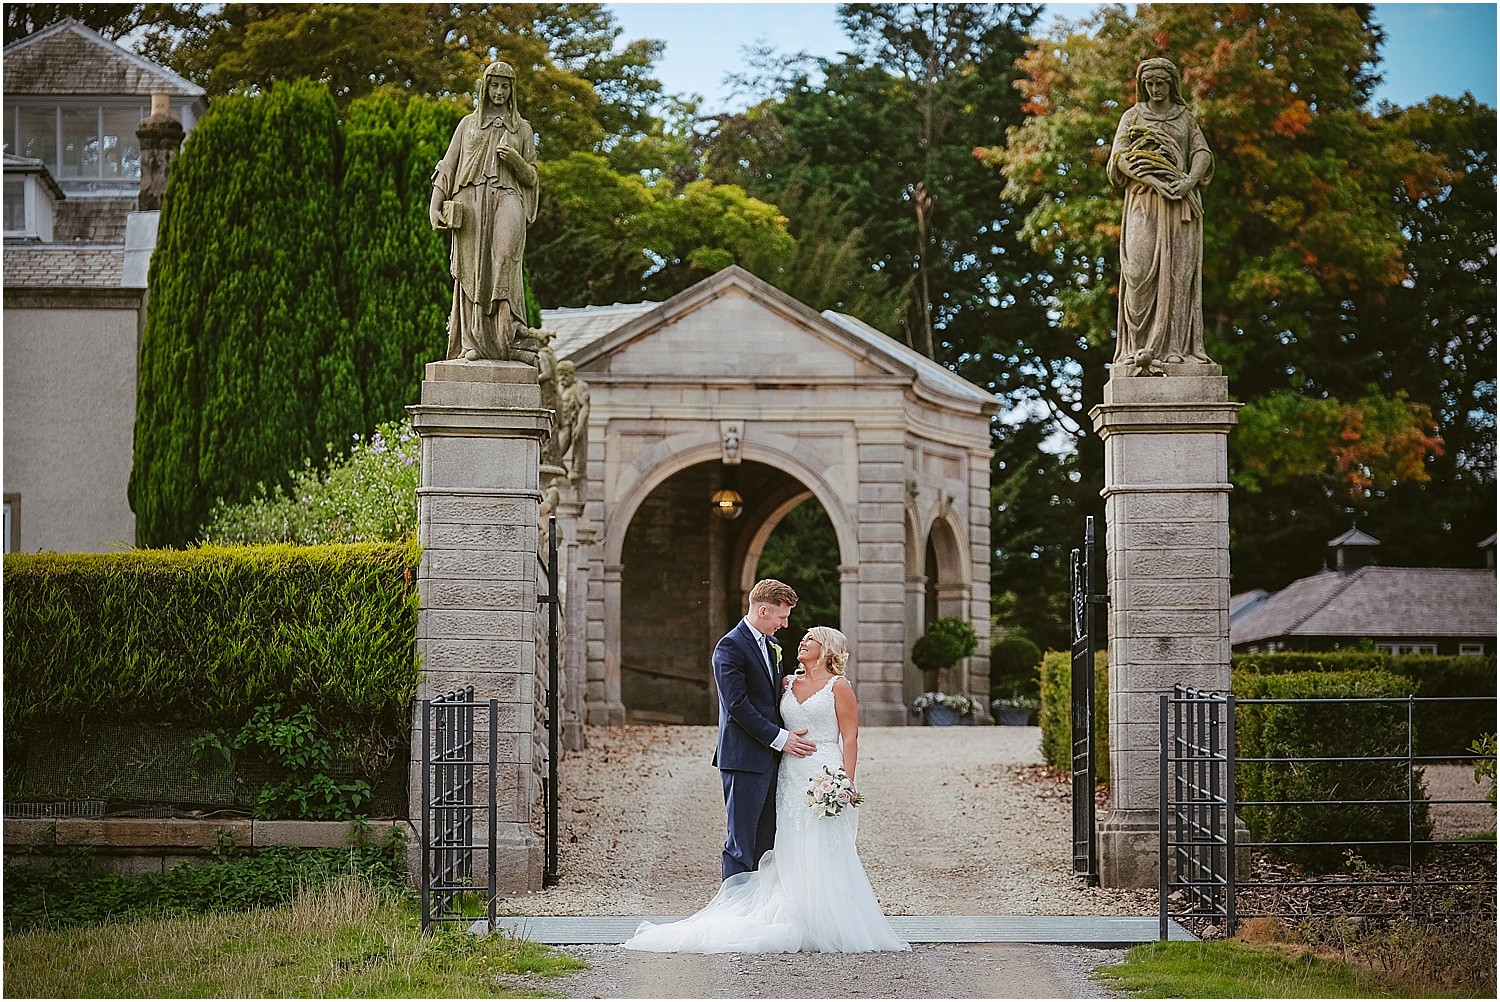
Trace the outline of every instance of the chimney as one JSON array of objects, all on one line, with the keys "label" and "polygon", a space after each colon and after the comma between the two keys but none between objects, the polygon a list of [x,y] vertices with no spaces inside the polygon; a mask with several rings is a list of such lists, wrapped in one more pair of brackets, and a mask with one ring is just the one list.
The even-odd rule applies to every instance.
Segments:
[{"label": "chimney", "polygon": [[161,209],[169,169],[179,150],[185,135],[183,125],[171,116],[171,94],[153,91],[151,113],[139,126],[137,132],[141,153],[141,183],[138,198],[138,211],[152,211]]}]

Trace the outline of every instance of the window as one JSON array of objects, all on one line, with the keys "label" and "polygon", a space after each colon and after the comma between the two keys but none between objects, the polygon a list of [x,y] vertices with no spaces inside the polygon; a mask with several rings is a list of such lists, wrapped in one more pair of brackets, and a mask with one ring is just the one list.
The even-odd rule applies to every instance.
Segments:
[{"label": "window", "polygon": [[1484,656],[1484,645],[1481,643],[1460,643],[1458,650],[1460,656]]},{"label": "window", "polygon": [[1432,643],[1378,643],[1374,645],[1377,651],[1394,655],[1411,654],[1429,654],[1434,655],[1438,654],[1437,645]]},{"label": "window", "polygon": [[25,204],[27,183],[22,177],[5,177],[3,183],[3,228],[6,233],[24,232],[28,231]]},{"label": "window", "polygon": [[[63,99],[7,102],[4,125],[4,151],[42,160],[55,178],[63,179],[139,180],[141,169],[139,143],[136,131],[150,110],[149,100],[131,97],[113,100]],[[188,104],[173,107],[173,114],[189,129],[193,123]]]}]

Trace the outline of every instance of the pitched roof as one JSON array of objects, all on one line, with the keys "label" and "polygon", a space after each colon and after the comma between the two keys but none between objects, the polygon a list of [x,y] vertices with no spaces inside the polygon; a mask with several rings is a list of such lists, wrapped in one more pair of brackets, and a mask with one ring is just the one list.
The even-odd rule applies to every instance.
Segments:
[{"label": "pitched roof", "polygon": [[6,245],[3,251],[5,288],[120,288],[123,279],[125,251],[123,245],[86,245],[69,243]]},{"label": "pitched roof", "polygon": [[1353,527],[1348,531],[1325,544],[1329,547],[1348,546],[1380,546],[1379,540]]},{"label": "pitched roof", "polygon": [[4,48],[3,87],[6,97],[75,95],[146,96],[157,90],[188,98],[203,98],[204,89],[172,71],[106,39],[71,17],[17,40]]},{"label": "pitched roof", "polygon": [[553,345],[558,355],[582,363],[607,354],[714,299],[732,285],[772,309],[791,316],[860,354],[879,358],[886,368],[911,377],[915,387],[950,403],[957,401],[991,414],[999,410],[1001,400],[946,368],[855,318],[829,310],[819,314],[739,266],[730,266],[661,303],[647,302],[596,307],[543,311],[543,327],[558,333]]},{"label": "pitched roof", "polygon": [[1231,621],[1231,645],[1237,645],[1293,636],[1366,638],[1401,637],[1494,637],[1496,633],[1496,577],[1488,569],[1366,567],[1345,575],[1326,570],[1297,581],[1248,608]]}]

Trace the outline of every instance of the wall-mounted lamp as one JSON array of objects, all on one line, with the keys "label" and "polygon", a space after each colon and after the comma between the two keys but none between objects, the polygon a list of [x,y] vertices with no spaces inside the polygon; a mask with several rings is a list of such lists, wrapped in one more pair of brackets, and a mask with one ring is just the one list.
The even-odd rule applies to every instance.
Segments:
[{"label": "wall-mounted lamp", "polygon": [[742,496],[736,491],[730,488],[725,488],[717,491],[711,496],[711,504],[715,515],[727,521],[736,520],[744,511],[744,502]]}]

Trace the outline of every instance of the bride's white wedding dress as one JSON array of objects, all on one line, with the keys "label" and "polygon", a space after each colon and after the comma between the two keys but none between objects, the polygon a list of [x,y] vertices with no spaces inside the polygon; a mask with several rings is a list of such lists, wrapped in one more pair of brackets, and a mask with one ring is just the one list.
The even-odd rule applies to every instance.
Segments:
[{"label": "bride's white wedding dress", "polygon": [[832,681],[800,704],[788,686],[781,703],[784,726],[791,731],[804,729],[819,749],[806,759],[783,754],[777,779],[775,848],[762,856],[758,870],[731,876],[703,909],[683,921],[660,925],[644,921],[624,948],[655,952],[744,953],[905,951],[911,948],[897,937],[881,909],[855,850],[859,808],[846,808],[834,817],[824,817],[805,802],[810,777],[843,766]]}]

